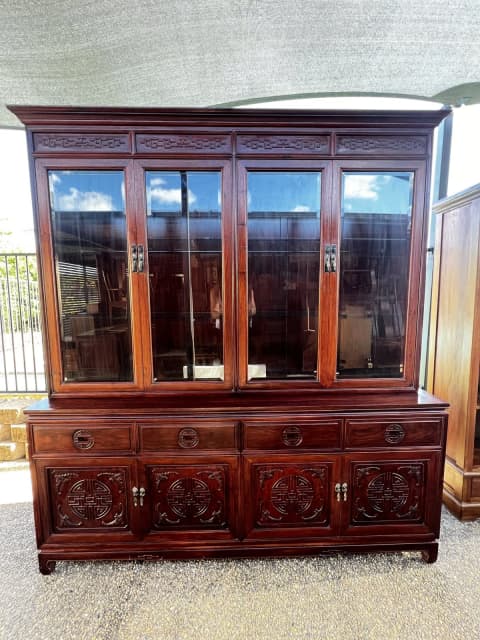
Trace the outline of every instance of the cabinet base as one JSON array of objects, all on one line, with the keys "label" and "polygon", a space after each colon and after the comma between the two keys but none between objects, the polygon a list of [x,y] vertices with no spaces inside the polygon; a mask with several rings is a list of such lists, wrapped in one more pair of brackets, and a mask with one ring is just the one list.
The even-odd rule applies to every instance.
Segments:
[{"label": "cabinet base", "polygon": [[49,575],[54,571],[57,561],[94,561],[103,560],[110,561],[117,560],[142,562],[147,561],[228,558],[295,557],[316,555],[321,556],[331,556],[336,553],[359,553],[417,551],[421,552],[422,558],[426,563],[432,563],[437,560],[438,552],[438,542],[424,543],[398,544],[317,546],[313,547],[285,546],[281,548],[241,547],[192,548],[152,550],[147,551],[138,550],[78,551],[40,551],[38,555],[40,574]]},{"label": "cabinet base", "polygon": [[453,515],[462,521],[471,521],[480,518],[480,501],[472,502],[467,502],[460,500],[444,487],[443,494],[443,501],[446,506]]}]

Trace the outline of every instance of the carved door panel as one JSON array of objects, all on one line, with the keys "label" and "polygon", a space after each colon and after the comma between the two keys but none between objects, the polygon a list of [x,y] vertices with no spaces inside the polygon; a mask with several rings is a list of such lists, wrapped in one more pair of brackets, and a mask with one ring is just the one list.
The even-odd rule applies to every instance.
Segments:
[{"label": "carved door panel", "polygon": [[131,539],[138,531],[132,498],[132,488],[135,483],[135,462],[119,458],[104,459],[101,465],[92,460],[78,460],[70,459],[36,461],[39,483],[39,490],[50,507],[43,511],[43,524],[44,542],[55,542],[57,538],[65,542],[70,538],[78,543],[80,536],[84,542],[88,542],[98,538],[98,534],[113,536],[118,540]]},{"label": "carved door panel", "polygon": [[365,535],[400,533],[434,533],[438,535],[439,517],[438,503],[440,499],[440,454],[431,452],[411,453],[401,452],[397,454],[389,452],[387,460],[385,454],[351,454],[346,457],[343,475],[348,488],[343,496],[345,507],[342,513],[343,523],[343,533],[360,536]]},{"label": "carved door panel", "polygon": [[320,537],[337,535],[338,510],[334,498],[334,488],[339,469],[339,460],[333,456],[320,455],[300,456],[296,459],[292,456],[280,455],[276,456],[252,456],[245,459],[245,478],[246,528],[245,535],[249,538],[297,537],[303,534],[313,537]]},{"label": "carved door panel", "polygon": [[140,489],[144,495],[143,525],[148,536],[159,536],[181,540],[188,531],[188,539],[203,540],[207,537],[217,539],[233,539],[236,529],[236,502],[238,478],[237,456],[214,457],[185,457],[144,460],[142,477],[143,481]]}]

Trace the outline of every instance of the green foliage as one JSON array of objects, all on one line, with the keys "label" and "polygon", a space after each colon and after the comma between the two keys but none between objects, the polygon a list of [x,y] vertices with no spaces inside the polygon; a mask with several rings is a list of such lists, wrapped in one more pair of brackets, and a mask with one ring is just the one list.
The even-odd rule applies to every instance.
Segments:
[{"label": "green foliage", "polygon": [[38,276],[36,258],[31,254],[0,254],[0,318],[4,332],[8,333],[12,331],[30,331],[30,320],[34,326],[38,326],[39,310]]},{"label": "green foliage", "polygon": [[37,265],[35,256],[28,254],[20,254],[10,255],[0,254],[0,279],[5,280],[8,272],[8,278],[16,280],[18,271],[18,276],[21,281],[27,281],[27,270],[29,282],[37,282],[38,278]]}]

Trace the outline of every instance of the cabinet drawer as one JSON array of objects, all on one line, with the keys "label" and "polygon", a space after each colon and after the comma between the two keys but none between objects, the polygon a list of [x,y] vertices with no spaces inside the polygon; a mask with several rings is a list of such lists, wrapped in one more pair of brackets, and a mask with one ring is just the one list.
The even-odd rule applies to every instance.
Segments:
[{"label": "cabinet drawer", "polygon": [[128,452],[133,450],[132,434],[129,425],[120,426],[80,424],[82,425],[42,426],[36,425],[32,426],[33,441],[35,453],[73,453],[90,454],[100,452]]},{"label": "cabinet drawer", "polygon": [[442,442],[442,421],[436,418],[428,419],[417,418],[407,419],[376,420],[373,418],[361,420],[346,420],[346,426],[345,447],[350,448],[381,447],[386,448],[410,446],[440,446]]},{"label": "cabinet drawer", "polygon": [[211,423],[200,424],[196,423],[168,424],[156,423],[154,424],[143,424],[139,425],[140,435],[140,446],[143,451],[178,450],[186,451],[191,450],[226,450],[237,449],[235,424]]},{"label": "cabinet drawer", "polygon": [[322,422],[306,422],[298,421],[275,423],[252,422],[245,425],[245,449],[270,450],[307,449],[338,449],[341,445],[341,419]]}]

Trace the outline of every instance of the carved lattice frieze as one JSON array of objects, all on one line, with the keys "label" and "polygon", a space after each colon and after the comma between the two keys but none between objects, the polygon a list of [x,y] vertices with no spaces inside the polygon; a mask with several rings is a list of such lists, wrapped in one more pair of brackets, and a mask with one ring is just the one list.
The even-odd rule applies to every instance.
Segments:
[{"label": "carved lattice frieze", "polygon": [[96,152],[121,152],[129,150],[129,139],[127,134],[80,134],[74,133],[70,134],[38,133],[33,135],[34,147],[35,152],[63,151]]},{"label": "carved lattice frieze", "polygon": [[138,134],[136,137],[136,147],[138,152],[163,153],[201,152],[206,153],[227,153],[231,151],[231,145],[229,136],[208,134],[203,135],[197,134],[180,135],[172,134]]},{"label": "carved lattice frieze", "polygon": [[296,135],[286,135],[282,136],[272,135],[262,135],[239,135],[237,139],[237,149],[239,153],[285,153],[308,154],[329,154],[329,136],[317,135],[306,136]]},{"label": "carved lattice frieze", "polygon": [[427,138],[424,136],[384,136],[338,135],[336,141],[336,153],[339,154],[400,154],[409,154],[422,155],[427,153]]}]

